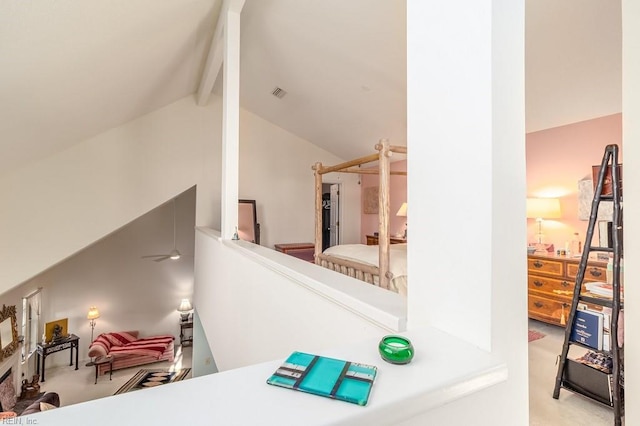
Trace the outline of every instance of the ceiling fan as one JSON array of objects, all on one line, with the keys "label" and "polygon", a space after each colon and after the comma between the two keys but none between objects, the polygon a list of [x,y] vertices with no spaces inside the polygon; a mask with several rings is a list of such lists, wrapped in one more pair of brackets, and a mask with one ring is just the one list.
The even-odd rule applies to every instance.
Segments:
[{"label": "ceiling fan", "polygon": [[173,249],[168,254],[164,254],[150,255],[142,256],[143,259],[150,259],[156,262],[160,262],[169,259],[173,260],[177,260],[181,258],[181,253],[177,250],[176,245],[176,214],[175,197],[173,200]]}]

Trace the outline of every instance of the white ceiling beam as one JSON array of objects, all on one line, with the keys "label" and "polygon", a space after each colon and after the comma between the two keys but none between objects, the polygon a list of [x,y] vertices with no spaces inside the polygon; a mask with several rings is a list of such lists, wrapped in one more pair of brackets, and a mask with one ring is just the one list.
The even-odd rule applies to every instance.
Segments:
[{"label": "white ceiling beam", "polygon": [[245,3],[245,0],[224,0],[220,13],[218,17],[213,38],[207,58],[204,71],[198,89],[196,99],[197,104],[201,106],[206,104],[213,89],[213,87],[222,67],[224,52],[224,46],[223,42],[226,17],[228,12],[240,14]]}]

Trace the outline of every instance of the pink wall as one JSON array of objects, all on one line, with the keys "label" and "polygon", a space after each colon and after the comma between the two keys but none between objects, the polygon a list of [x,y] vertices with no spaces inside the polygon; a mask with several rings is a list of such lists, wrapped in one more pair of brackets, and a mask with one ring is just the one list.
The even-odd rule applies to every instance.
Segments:
[{"label": "pink wall", "polygon": [[[550,129],[530,133],[526,135],[527,197],[555,197],[560,198],[562,218],[555,220],[546,220],[542,226],[546,242],[553,243],[556,248],[564,248],[565,242],[570,241],[574,232],[580,232],[580,239],[584,241],[588,222],[578,220],[577,197],[578,181],[591,173],[591,166],[599,164],[602,160],[605,146],[609,144],[617,144],[621,147],[622,133],[622,114],[607,116]],[[528,242],[535,242],[537,227],[535,219],[528,219]],[[597,230],[594,236],[597,242]]]},{"label": "pink wall", "polygon": [[[400,175],[392,175],[390,187],[390,232],[392,236],[402,234],[408,218],[402,217],[397,217],[396,214],[402,203],[407,201],[407,181],[406,176]],[[370,235],[378,231],[378,214],[361,214],[361,240],[363,244],[366,243],[366,235]],[[361,205],[363,205],[364,199],[364,188],[379,186],[378,175],[362,175],[361,180]],[[402,160],[391,163],[391,171],[407,171],[407,160]]]}]

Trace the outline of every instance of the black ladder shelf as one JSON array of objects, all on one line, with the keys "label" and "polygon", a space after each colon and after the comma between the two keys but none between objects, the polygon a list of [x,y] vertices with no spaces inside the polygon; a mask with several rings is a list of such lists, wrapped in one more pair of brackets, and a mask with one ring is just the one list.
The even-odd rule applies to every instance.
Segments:
[{"label": "black ladder shelf", "polygon": [[[615,426],[621,425],[624,414],[624,394],[622,373],[623,353],[618,344],[618,322],[622,304],[620,292],[621,288],[620,263],[623,256],[622,235],[622,207],[621,166],[618,162],[618,145],[607,145],[599,171],[594,193],[584,247],[576,277],[571,308],[569,315],[555,383],[553,398],[558,399],[562,388],[581,395],[613,408]],[[602,393],[588,387],[583,381],[578,384],[567,370],[576,366],[577,362],[567,358],[570,345],[588,347],[571,340],[571,333],[575,325],[576,311],[580,302],[611,308],[611,319],[610,332],[611,342],[608,351],[589,349],[612,357],[612,374],[585,366],[595,377],[602,376],[600,383],[607,383],[610,387],[611,398],[604,398]],[[613,272],[612,284],[614,296],[610,299],[603,299],[582,294],[582,287],[590,251],[612,253]],[[597,219],[599,206],[602,201],[613,202],[613,217],[611,229],[612,237],[612,247],[601,247],[591,245]],[[610,183],[611,190],[604,193],[605,183]]]}]

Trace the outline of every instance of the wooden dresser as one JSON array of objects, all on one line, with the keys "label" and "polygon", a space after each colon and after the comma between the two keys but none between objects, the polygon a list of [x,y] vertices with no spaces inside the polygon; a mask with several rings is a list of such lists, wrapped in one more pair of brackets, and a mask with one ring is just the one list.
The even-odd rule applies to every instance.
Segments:
[{"label": "wooden dresser", "polygon": [[275,244],[274,247],[277,251],[290,255],[309,262],[314,262],[314,258],[315,246],[313,243],[282,243],[278,244]]},{"label": "wooden dresser", "polygon": [[[571,306],[575,281],[580,259],[549,255],[528,255],[528,314],[531,318],[553,324],[563,326],[561,319],[564,313],[565,321],[568,317]],[[589,261],[585,273],[584,282],[606,281],[606,262],[600,261]]]},{"label": "wooden dresser", "polygon": [[[366,235],[367,243],[367,245],[378,245],[378,240],[379,242],[378,236],[374,235]],[[407,241],[406,239],[395,237],[390,237],[390,243],[393,244],[406,243]]]}]

